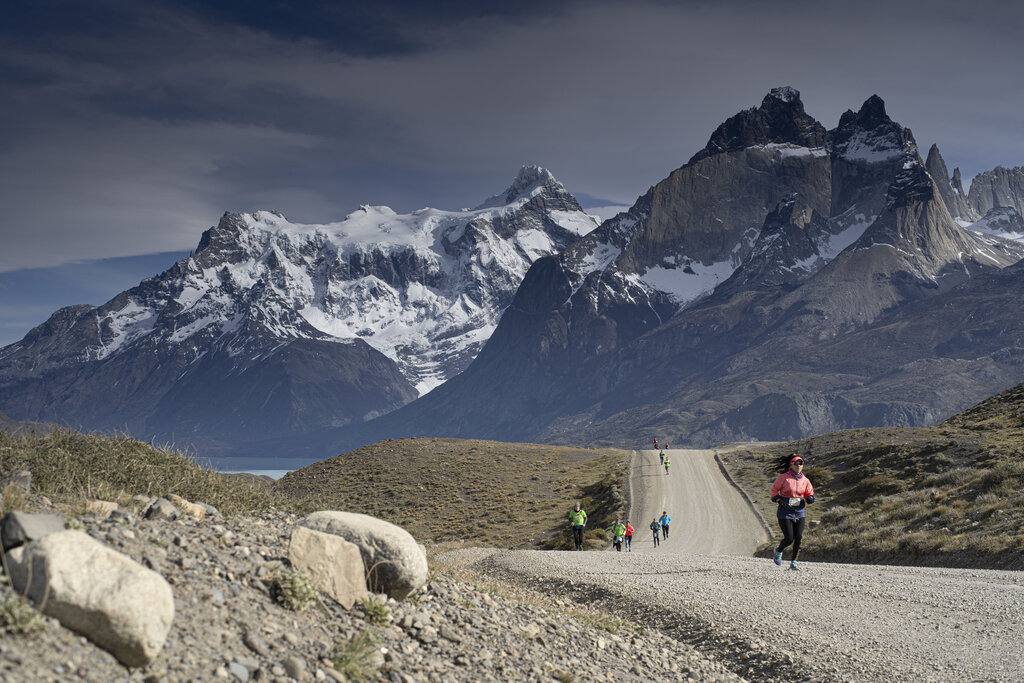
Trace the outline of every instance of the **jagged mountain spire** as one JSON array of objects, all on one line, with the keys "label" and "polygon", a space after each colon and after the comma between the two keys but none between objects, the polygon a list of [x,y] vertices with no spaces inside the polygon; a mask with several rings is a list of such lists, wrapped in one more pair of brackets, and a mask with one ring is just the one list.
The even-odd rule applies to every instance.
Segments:
[{"label": "jagged mountain spire", "polygon": [[947,167],[935,143],[930,148],[925,162],[925,166],[935,183],[949,212],[958,223],[964,224],[977,220],[978,216],[968,203],[963,191],[958,168],[954,173],[954,177],[950,179]]},{"label": "jagged mountain spire", "polygon": [[745,110],[730,118],[716,129],[706,146],[689,160],[689,164],[716,154],[740,150],[756,145],[787,143],[803,147],[815,148],[824,145],[827,139],[826,131],[822,125],[806,113],[798,91],[790,87],[779,87],[771,90],[763,99],[760,107]]}]

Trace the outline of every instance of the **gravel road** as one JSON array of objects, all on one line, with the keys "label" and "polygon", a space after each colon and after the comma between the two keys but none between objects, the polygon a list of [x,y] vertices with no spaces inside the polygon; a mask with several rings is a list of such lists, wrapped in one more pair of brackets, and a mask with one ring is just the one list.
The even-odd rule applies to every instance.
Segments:
[{"label": "gravel road", "polygon": [[[635,552],[454,551],[446,561],[511,582],[600,607],[673,636],[746,679],[756,681],[831,680],[856,681],[1024,681],[1024,572],[923,568],[801,562],[802,571],[794,572],[748,554],[764,537],[764,526],[748,506],[753,521],[720,524],[718,520],[740,516],[743,506],[722,492],[729,484],[704,452],[672,452],[672,474],[653,475],[649,451],[635,455],[631,473],[632,519],[641,535]],[[654,550],[645,524],[664,508],[674,517],[670,539]],[[688,500],[707,503],[690,509]],[[811,531],[805,543],[814,543]]]},{"label": "gravel road", "polygon": [[[659,451],[642,451],[633,454],[630,464],[630,505],[629,518],[637,529],[633,551],[672,554],[736,555],[750,557],[759,545],[770,539],[764,525],[740,492],[725,479],[715,459],[713,450],[692,450],[675,449],[665,452],[671,461],[668,474],[659,460]],[[670,539],[655,549],[648,526],[653,519],[661,516],[666,510],[674,522],[670,527]]]}]

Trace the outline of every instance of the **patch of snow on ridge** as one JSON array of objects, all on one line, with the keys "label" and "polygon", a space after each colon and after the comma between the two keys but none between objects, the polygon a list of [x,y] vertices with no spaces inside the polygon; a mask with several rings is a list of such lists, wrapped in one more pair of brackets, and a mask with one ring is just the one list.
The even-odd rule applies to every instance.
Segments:
[{"label": "patch of snow on ridge", "polygon": [[903,155],[905,151],[897,138],[891,135],[876,135],[869,131],[857,131],[843,146],[839,156],[848,160],[870,163],[878,163],[892,160]]},{"label": "patch of snow on ridge", "polygon": [[561,227],[577,235],[582,236],[587,234],[597,227],[600,221],[594,221],[592,216],[575,212],[552,210],[549,213],[553,221]]},{"label": "patch of snow on ridge", "polygon": [[603,270],[620,255],[621,250],[614,246],[606,243],[598,243],[592,252],[586,256],[581,261],[581,275],[585,275],[598,270]]},{"label": "patch of snow on ridge", "polygon": [[770,143],[756,147],[768,152],[777,153],[781,158],[798,157],[824,157],[828,155],[830,151],[823,147],[810,148],[789,143]]},{"label": "patch of snow on ridge", "polygon": [[157,313],[152,309],[133,300],[129,300],[123,308],[100,319],[101,328],[105,328],[110,338],[105,342],[101,342],[102,346],[96,353],[96,359],[101,360],[113,354],[123,346],[146,334],[152,329],[157,318]]},{"label": "patch of snow on ridge", "polygon": [[729,260],[705,266],[696,261],[683,268],[672,268],[654,267],[639,276],[639,280],[647,286],[670,295],[680,304],[688,303],[712,291],[734,273],[735,267]]},{"label": "patch of snow on ridge", "polygon": [[831,260],[841,252],[858,240],[872,223],[876,220],[877,216],[866,216],[862,214],[856,214],[851,222],[839,232],[829,236],[817,247],[821,257],[827,260]]}]

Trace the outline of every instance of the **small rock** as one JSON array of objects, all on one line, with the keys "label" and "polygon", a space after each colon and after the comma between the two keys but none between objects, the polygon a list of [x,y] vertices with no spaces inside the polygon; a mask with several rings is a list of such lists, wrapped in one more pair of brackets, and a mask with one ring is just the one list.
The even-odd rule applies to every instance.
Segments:
[{"label": "small rock", "polygon": [[304,680],[306,667],[305,661],[297,656],[289,656],[281,661],[281,665],[284,669],[287,675],[296,680]]},{"label": "small rock", "polygon": [[244,683],[248,681],[250,676],[249,670],[240,663],[232,661],[228,665],[228,672],[238,680]]},{"label": "small rock", "polygon": [[110,516],[113,511],[118,509],[118,505],[115,501],[95,500],[89,500],[86,504],[86,511],[102,518],[106,518]]},{"label": "small rock", "polygon": [[260,635],[253,630],[247,630],[243,635],[243,643],[254,653],[266,658],[269,654],[269,645]]},{"label": "small rock", "polygon": [[462,636],[455,629],[445,623],[439,628],[438,632],[441,637],[454,643],[462,643]]},{"label": "small rock", "polygon": [[0,522],[0,536],[5,551],[17,546],[42,538],[50,534],[65,531],[64,519],[61,515],[34,514],[18,511],[13,511],[6,514]]},{"label": "small rock", "polygon": [[159,520],[175,520],[180,516],[180,512],[176,506],[170,501],[164,498],[158,498],[146,509],[143,515],[144,519]]},{"label": "small rock", "polygon": [[27,470],[19,470],[9,474],[0,479],[0,491],[2,491],[8,486],[14,486],[20,489],[24,493],[29,493],[31,489],[32,477],[32,473]]}]

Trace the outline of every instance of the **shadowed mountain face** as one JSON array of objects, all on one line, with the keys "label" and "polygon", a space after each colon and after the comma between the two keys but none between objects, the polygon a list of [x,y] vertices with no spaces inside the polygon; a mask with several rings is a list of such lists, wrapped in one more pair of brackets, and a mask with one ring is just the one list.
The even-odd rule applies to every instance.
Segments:
[{"label": "shadowed mountain face", "polygon": [[[387,436],[442,435],[517,440],[634,445],[657,433],[682,444],[707,445],[732,439],[787,439],[854,426],[931,423],[1024,378],[1015,295],[1024,283],[1019,268],[1004,269],[1022,257],[1021,246],[995,233],[966,230],[956,223],[909,130],[888,118],[882,100],[874,95],[830,132],[805,114],[796,90],[773,89],[758,108],[741,112],[716,130],[706,148],[639,199],[630,211],[606,222],[559,254],[535,262],[486,347],[467,370],[427,396],[379,420],[324,436],[323,447],[339,450]],[[984,336],[986,344],[964,343]]]}]

